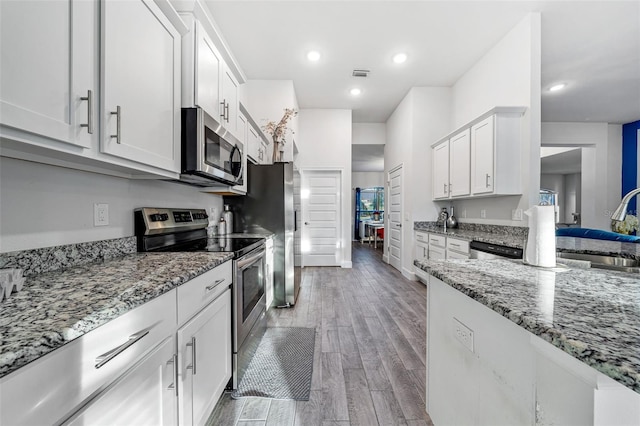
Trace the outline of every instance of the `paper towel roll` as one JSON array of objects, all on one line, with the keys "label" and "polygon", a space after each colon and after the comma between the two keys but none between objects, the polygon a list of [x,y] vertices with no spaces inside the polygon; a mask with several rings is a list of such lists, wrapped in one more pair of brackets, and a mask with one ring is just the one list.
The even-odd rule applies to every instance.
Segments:
[{"label": "paper towel roll", "polygon": [[535,266],[548,267],[556,267],[556,248],[555,225],[555,213],[553,204],[548,206],[535,206],[524,212],[528,217],[529,226],[528,239],[525,247],[524,256],[524,263]]}]

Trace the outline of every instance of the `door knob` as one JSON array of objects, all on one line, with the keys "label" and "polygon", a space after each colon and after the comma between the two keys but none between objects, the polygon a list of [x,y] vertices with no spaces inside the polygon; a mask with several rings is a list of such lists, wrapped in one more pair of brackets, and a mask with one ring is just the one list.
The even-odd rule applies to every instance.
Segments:
[{"label": "door knob", "polygon": [[304,222],[305,225],[309,225],[309,222]]}]

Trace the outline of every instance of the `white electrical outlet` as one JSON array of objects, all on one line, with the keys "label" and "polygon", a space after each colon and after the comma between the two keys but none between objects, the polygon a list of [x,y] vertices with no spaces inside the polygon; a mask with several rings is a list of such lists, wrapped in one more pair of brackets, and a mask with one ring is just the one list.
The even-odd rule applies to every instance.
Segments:
[{"label": "white electrical outlet", "polygon": [[95,203],[94,206],[94,226],[105,226],[109,225],[109,213],[108,204],[104,203]]},{"label": "white electrical outlet", "polygon": [[481,218],[484,218],[482,219],[486,218],[486,211],[485,209],[481,209],[480,214]]},{"label": "white electrical outlet", "polygon": [[454,317],[453,319],[453,333],[455,338],[465,347],[471,352],[474,353],[474,342],[473,331],[466,326]]},{"label": "white electrical outlet", "polygon": [[523,220],[523,210],[521,209],[516,209],[512,210],[512,220],[515,221],[519,221]]}]

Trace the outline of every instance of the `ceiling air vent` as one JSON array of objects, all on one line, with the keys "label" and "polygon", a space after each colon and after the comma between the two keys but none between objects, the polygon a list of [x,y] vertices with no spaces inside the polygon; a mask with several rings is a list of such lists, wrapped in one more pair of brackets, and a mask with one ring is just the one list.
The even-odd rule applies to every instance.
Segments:
[{"label": "ceiling air vent", "polygon": [[370,70],[356,69],[354,71],[353,69],[352,76],[355,77],[361,77],[365,78],[369,76]]}]

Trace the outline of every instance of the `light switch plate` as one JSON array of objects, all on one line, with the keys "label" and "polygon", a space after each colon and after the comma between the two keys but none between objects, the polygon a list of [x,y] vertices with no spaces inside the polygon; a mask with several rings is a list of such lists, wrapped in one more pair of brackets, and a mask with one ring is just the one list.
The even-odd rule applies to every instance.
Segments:
[{"label": "light switch plate", "polygon": [[484,218],[482,219],[486,218],[486,211],[485,209],[481,209],[480,214],[481,218]]},{"label": "light switch plate", "polygon": [[95,203],[94,206],[94,226],[109,226],[109,208],[108,204],[104,203]]},{"label": "light switch plate", "polygon": [[522,221],[523,219],[523,210],[521,209],[516,209],[512,210],[512,220],[515,221]]}]

